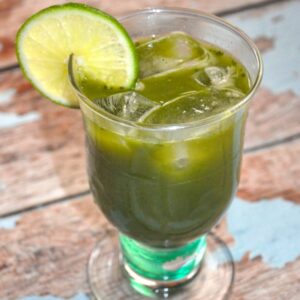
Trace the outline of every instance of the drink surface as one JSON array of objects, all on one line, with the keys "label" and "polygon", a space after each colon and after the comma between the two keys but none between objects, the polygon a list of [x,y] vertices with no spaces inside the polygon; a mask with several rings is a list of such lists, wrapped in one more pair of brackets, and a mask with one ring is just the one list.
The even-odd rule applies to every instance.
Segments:
[{"label": "drink surface", "polygon": [[[87,95],[96,102],[99,106],[113,114],[125,119],[145,124],[173,124],[184,123],[206,118],[230,108],[244,98],[250,88],[249,77],[246,70],[239,62],[226,52],[212,45],[197,41],[185,33],[179,32],[173,32],[166,36],[140,39],[136,44],[140,65],[140,78],[136,86],[135,92],[131,91],[125,92],[107,89],[103,91],[103,87],[88,80],[82,83],[82,88]],[[111,96],[104,99],[98,95]]]},{"label": "drink surface", "polygon": [[[142,135],[128,134],[107,128],[96,118],[84,113],[87,132],[88,166],[90,184],[95,200],[109,220],[123,233],[150,246],[163,247],[173,247],[181,245],[208,232],[218,220],[229,204],[238,184],[246,113],[244,109],[199,130],[195,129],[193,135],[178,137],[174,140],[157,138],[154,133],[146,138]],[[200,42],[181,32],[174,32],[164,36],[137,40],[136,45],[140,63],[140,78],[134,91],[106,91],[106,97],[100,97],[96,87],[90,82],[81,83],[83,90],[103,110],[125,120],[135,122],[138,126],[174,124],[193,122],[230,109],[244,98],[250,90],[250,82],[248,74],[244,67],[230,55],[217,47]]]}]

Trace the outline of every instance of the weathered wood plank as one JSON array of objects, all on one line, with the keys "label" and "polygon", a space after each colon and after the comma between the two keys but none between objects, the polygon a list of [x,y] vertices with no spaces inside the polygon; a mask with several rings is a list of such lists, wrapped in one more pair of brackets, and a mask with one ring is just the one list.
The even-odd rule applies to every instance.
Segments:
[{"label": "weathered wood plank", "polygon": [[[6,67],[17,62],[14,51],[15,45],[15,36],[18,29],[25,19],[37,11],[50,5],[50,3],[46,1],[39,1],[25,0],[21,1],[15,0],[0,0],[0,68]],[[143,8],[151,6],[165,6],[191,8],[211,12],[215,12],[234,8],[249,4],[262,2],[265,0],[247,0],[242,3],[237,0],[218,1],[218,0],[203,1],[191,0],[139,0],[141,1],[129,0],[125,1],[121,0],[116,0],[112,1],[108,0],[101,1],[93,0],[88,0],[86,1],[80,0],[75,2],[81,2],[92,5],[117,16],[129,11]],[[51,1],[51,5],[64,3],[71,1],[63,0],[56,0]]]},{"label": "weathered wood plank", "polygon": [[248,154],[244,156],[242,167],[241,180],[239,187],[239,194],[242,198],[255,200],[263,198],[273,198],[278,196],[295,201],[300,203],[300,165],[299,161],[300,145],[300,140],[295,141],[290,143],[286,143],[278,146]]},{"label": "weathered wood plank", "polygon": [[294,92],[289,90],[281,93],[274,93],[270,90],[262,86],[255,95],[249,111],[249,117],[246,130],[245,148],[250,150],[259,146],[273,143],[296,135],[300,133],[300,120],[299,116],[300,106],[300,96]]},{"label": "weathered wood plank", "polygon": [[[0,118],[0,127],[8,127],[0,129],[0,163],[1,167],[0,178],[1,185],[0,192],[0,213],[6,213],[61,197],[78,193],[88,189],[85,173],[84,146],[84,137],[80,112],[75,110],[67,110],[42,99],[23,78],[19,70],[8,73],[0,76],[0,90],[10,88],[14,92],[11,101],[1,106],[3,112]],[[38,118],[32,120],[25,117],[33,114]],[[17,125],[18,120],[22,123]]]},{"label": "weathered wood plank", "polygon": [[88,196],[73,203],[68,202],[25,214],[17,221],[17,227],[10,229],[0,229],[0,272],[1,276],[0,287],[0,299],[13,300],[32,295],[44,295],[51,294],[62,297],[68,298],[80,291],[88,291],[85,269],[88,257],[94,245],[105,231],[108,226]]},{"label": "weathered wood plank", "polygon": [[246,260],[241,263],[237,264],[236,273],[236,280],[233,295],[233,300],[250,300],[254,299],[273,300],[295,300],[299,299],[300,293],[299,284],[300,278],[299,273],[300,263],[300,259],[280,269],[271,269],[267,267],[258,259],[250,261]]},{"label": "weathered wood plank", "polygon": [[[300,127],[299,113],[300,109],[300,83],[299,70],[300,58],[299,54],[300,40],[294,38],[299,30],[297,18],[300,10],[300,1],[291,1],[232,16],[228,19],[247,32],[257,43],[263,51],[264,69],[264,76],[260,90],[252,104],[249,121],[246,133],[246,148],[256,148],[264,138],[266,145],[281,139],[295,136],[299,137]],[[277,188],[281,189],[285,186],[285,195],[289,198],[299,200],[299,183],[296,178],[300,174],[296,170],[300,162],[297,158],[298,144],[296,142],[292,153],[285,155],[284,151],[277,152],[278,147],[274,148],[274,155],[269,158],[267,153],[259,158],[254,154],[244,165],[244,172],[248,172],[247,180],[241,183],[241,190],[248,198],[257,199],[256,193],[261,194],[265,197],[271,197],[276,192]],[[265,160],[267,169],[272,165],[273,173],[269,173],[269,170],[261,169],[259,177],[252,177],[253,165],[260,165],[259,159]],[[288,44],[288,55],[285,50]],[[291,184],[287,184],[286,177]]]}]

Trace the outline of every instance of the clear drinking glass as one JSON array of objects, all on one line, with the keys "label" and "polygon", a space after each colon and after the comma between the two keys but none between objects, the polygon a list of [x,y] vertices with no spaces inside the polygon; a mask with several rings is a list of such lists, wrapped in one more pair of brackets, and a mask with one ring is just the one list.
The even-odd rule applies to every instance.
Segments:
[{"label": "clear drinking glass", "polygon": [[131,121],[123,120],[102,110],[78,90],[71,75],[71,80],[79,97],[87,138],[87,154],[89,182],[95,201],[107,218],[118,230],[103,235],[99,244],[92,253],[88,267],[89,279],[94,296],[98,299],[142,299],[146,297],[181,299],[225,299],[230,295],[234,274],[233,262],[230,253],[224,243],[209,232],[220,219],[229,205],[237,189],[242,153],[245,123],[250,100],[258,87],[262,76],[262,62],[258,51],[253,43],[243,32],[217,17],[196,11],[181,9],[154,8],[133,12],[119,19],[133,39],[155,35],[162,35],[174,31],[183,31],[197,39],[205,41],[226,50],[242,63],[249,72],[252,84],[250,93],[239,103],[227,110],[206,119],[183,124],[159,125],[139,125]]}]

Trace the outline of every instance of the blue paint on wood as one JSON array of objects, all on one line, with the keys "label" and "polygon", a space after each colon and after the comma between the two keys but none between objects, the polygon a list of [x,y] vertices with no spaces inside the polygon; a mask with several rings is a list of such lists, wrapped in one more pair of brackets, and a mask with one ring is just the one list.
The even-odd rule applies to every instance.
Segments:
[{"label": "blue paint on wood", "polygon": [[28,296],[20,298],[19,300],[90,300],[90,297],[86,294],[82,292],[80,292],[71,298],[63,298],[50,295],[42,296]]},{"label": "blue paint on wood", "polygon": [[36,121],[40,119],[40,114],[37,112],[33,111],[22,115],[19,115],[15,113],[6,113],[0,112],[0,129],[6,129],[14,127],[31,122],[32,122]]},{"label": "blue paint on wood", "polygon": [[12,229],[16,227],[17,223],[17,222],[20,218],[20,215],[16,215],[14,216],[13,216],[5,218],[0,219],[0,229]]},{"label": "blue paint on wood", "polygon": [[[274,40],[274,47],[263,54],[264,66],[264,76],[262,85],[270,89],[275,93],[278,93],[290,90],[296,94],[300,95],[300,28],[299,24],[300,2],[293,1],[285,5],[274,6],[273,10],[269,9],[263,14],[255,15],[248,12],[242,13],[228,18],[229,21],[242,29],[253,39],[263,36]],[[281,21],[273,21],[277,19]]]},{"label": "blue paint on wood", "polygon": [[75,296],[71,299],[73,300],[88,300],[91,298],[87,296],[87,294],[81,292],[79,293]]},{"label": "blue paint on wood", "polygon": [[16,93],[16,89],[11,88],[4,91],[1,91],[0,94],[0,105],[2,105],[9,104],[12,100],[14,96]]},{"label": "blue paint on wood", "polygon": [[45,296],[29,296],[21,298],[20,300],[62,300],[63,298],[56,297],[54,296],[49,295]]},{"label": "blue paint on wood", "polygon": [[272,267],[279,268],[283,267],[286,263],[294,261],[300,254],[300,240],[299,236],[300,230],[300,205],[279,198],[268,200],[264,200],[257,202],[249,202],[236,198],[228,211],[227,220],[229,232],[233,235],[235,242],[231,249],[233,256],[236,261],[240,261],[245,254],[249,253],[250,259],[261,257],[264,262]]}]

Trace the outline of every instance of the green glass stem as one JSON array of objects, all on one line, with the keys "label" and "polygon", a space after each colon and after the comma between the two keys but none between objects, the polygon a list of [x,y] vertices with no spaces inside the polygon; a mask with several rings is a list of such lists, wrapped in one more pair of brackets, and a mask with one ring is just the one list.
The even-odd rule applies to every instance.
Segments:
[{"label": "green glass stem", "polygon": [[203,236],[183,246],[176,248],[152,248],[138,242],[124,235],[120,235],[120,242],[123,258],[123,262],[133,271],[144,278],[160,281],[164,281],[168,282],[173,281],[180,281],[189,277],[189,274],[194,273],[198,268],[204,255],[206,247],[206,236]]}]

